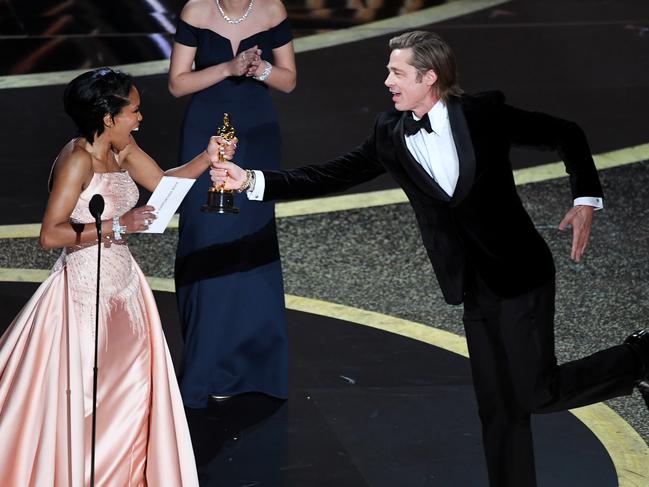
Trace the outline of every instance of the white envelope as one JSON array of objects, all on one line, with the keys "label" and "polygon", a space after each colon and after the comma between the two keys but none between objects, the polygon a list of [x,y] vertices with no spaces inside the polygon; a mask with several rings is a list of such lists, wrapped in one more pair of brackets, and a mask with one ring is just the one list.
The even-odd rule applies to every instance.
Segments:
[{"label": "white envelope", "polygon": [[163,233],[185,196],[195,181],[194,179],[163,176],[155,190],[148,201],[147,205],[154,207],[157,219],[152,222],[148,229],[142,231],[139,233]]}]

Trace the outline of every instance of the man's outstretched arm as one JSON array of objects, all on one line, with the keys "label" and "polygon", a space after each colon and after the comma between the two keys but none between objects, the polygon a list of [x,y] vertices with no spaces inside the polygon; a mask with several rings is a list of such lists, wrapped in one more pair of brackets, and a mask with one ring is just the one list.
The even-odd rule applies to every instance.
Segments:
[{"label": "man's outstretched arm", "polygon": [[[322,164],[305,166],[291,170],[277,171],[254,171],[255,175],[254,187],[245,188],[249,193],[249,197],[266,201],[280,199],[300,199],[321,196],[339,192],[372,179],[384,173],[385,169],[379,162],[374,145],[374,137],[369,137],[361,146],[349,153]],[[211,175],[212,180],[217,187],[223,186],[224,189],[239,191],[243,186],[250,182],[250,176],[247,171],[230,162],[216,163],[212,165]],[[250,189],[255,189],[250,197]]]}]

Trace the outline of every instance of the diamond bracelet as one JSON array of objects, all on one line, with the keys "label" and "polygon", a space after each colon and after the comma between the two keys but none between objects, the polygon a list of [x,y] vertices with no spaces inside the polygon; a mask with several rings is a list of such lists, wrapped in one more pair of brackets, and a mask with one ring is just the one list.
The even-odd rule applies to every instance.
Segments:
[{"label": "diamond bracelet", "polygon": [[255,79],[259,81],[266,81],[269,77],[273,68],[273,67],[270,62],[266,61],[265,62],[265,68],[262,74],[258,76],[254,76],[254,80]]}]

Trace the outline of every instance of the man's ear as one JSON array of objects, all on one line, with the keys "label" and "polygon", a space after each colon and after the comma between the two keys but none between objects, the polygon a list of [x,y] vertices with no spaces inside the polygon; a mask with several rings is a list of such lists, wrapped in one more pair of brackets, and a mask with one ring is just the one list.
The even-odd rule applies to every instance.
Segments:
[{"label": "man's ear", "polygon": [[113,117],[108,113],[104,115],[103,119],[103,123],[105,127],[109,128],[113,126],[115,122],[114,121]]},{"label": "man's ear", "polygon": [[429,86],[433,86],[436,82],[438,78],[437,77],[436,73],[431,69],[426,72],[423,77],[423,82],[427,84]]}]

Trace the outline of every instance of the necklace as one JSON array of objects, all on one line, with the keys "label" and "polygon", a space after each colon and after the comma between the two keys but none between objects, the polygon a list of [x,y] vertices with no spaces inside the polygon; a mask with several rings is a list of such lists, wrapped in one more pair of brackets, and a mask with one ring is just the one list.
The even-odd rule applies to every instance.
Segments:
[{"label": "necklace", "polygon": [[254,0],[250,0],[250,2],[243,16],[238,19],[231,19],[224,11],[221,5],[219,0],[216,0],[216,4],[221,15],[227,23],[232,24],[238,24],[244,21],[248,16],[251,12],[253,8]]}]

